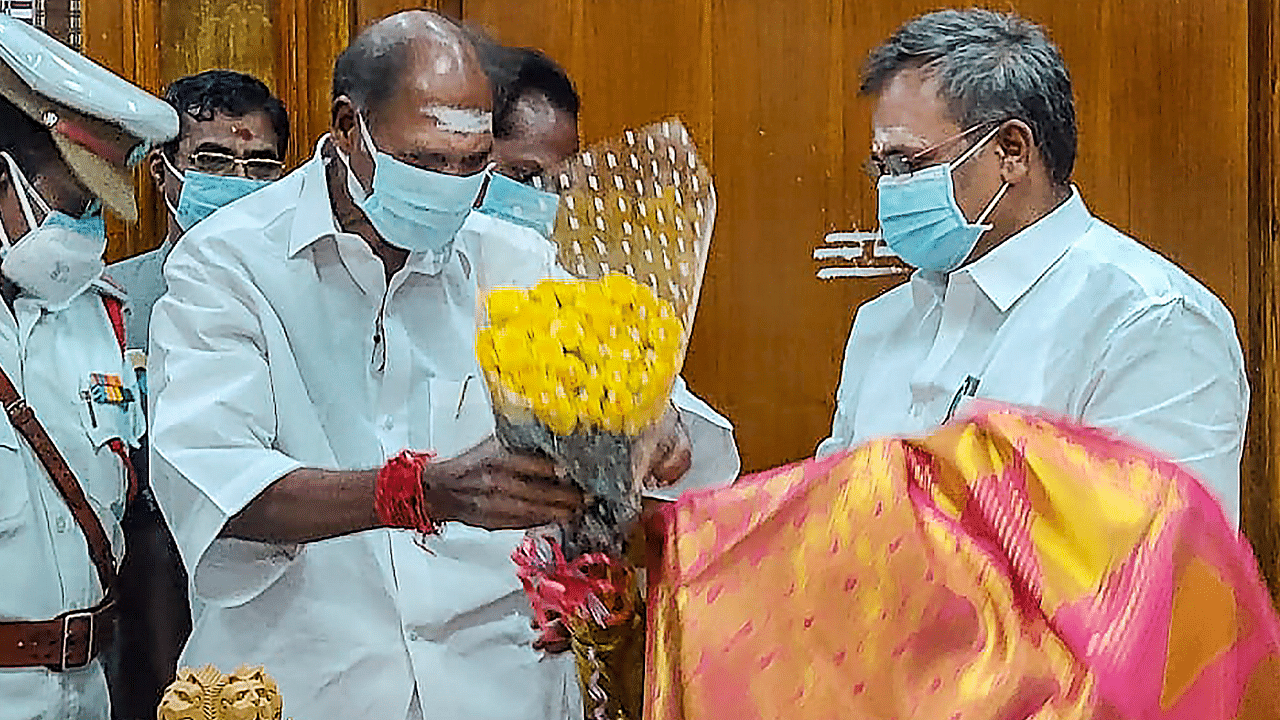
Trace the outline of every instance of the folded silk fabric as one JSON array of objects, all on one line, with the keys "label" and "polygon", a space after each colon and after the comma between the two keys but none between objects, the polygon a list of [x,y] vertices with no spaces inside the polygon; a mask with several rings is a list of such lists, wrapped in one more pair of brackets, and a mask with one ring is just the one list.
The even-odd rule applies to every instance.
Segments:
[{"label": "folded silk fabric", "polygon": [[1157,719],[1280,718],[1280,625],[1250,549],[1198,480],[1164,458],[1098,430],[1024,410],[988,405],[975,414],[945,426],[924,440],[877,440],[845,453],[743,478],[730,488],[689,493],[650,520],[651,551],[646,718],[654,720],[725,718],[915,718],[971,720],[1038,718],[1130,718]]}]

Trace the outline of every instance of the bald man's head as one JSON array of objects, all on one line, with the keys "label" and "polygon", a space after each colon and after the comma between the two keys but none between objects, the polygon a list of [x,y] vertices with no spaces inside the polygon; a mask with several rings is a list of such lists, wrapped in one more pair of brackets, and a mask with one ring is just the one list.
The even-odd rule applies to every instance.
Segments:
[{"label": "bald man's head", "polygon": [[[472,45],[462,28],[446,17],[427,11],[414,10],[394,14],[365,28],[339,56],[334,66],[333,100],[346,96],[368,116],[377,115],[383,105],[397,94],[407,81],[442,85],[439,90],[446,93],[456,83],[479,80],[483,75],[483,69]],[[417,77],[419,70],[426,70],[425,76]]]},{"label": "bald man's head", "polygon": [[474,48],[458,24],[428,11],[407,11],[390,16],[364,30],[339,57],[335,65],[331,134],[335,145],[350,157],[351,166],[366,191],[372,186],[373,160],[368,145],[414,167],[457,175],[469,175],[485,168],[492,148],[492,90]]}]

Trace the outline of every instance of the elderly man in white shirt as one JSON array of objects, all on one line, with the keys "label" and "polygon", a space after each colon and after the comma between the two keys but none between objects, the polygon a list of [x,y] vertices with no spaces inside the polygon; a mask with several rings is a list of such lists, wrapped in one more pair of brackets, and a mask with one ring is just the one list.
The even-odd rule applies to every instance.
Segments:
[{"label": "elderly man in white shirt", "polygon": [[832,432],[818,450],[823,455],[880,436],[920,433],[952,415],[968,398],[977,397],[1046,408],[1127,435],[1187,465],[1217,493],[1229,518],[1238,518],[1239,465],[1249,401],[1242,356],[1231,315],[1215,295],[1167,260],[1091,215],[1070,179],[1076,151],[1076,128],[1070,77],[1059,52],[1040,28],[1014,15],[974,10],[933,12],[906,23],[871,54],[863,73],[862,92],[875,96],[873,155],[868,168],[878,180],[880,222],[885,240],[904,260],[919,268],[908,283],[859,308],[848,342]]},{"label": "elderly man in white shirt", "polygon": [[[459,28],[432,13],[395,14],[363,32],[335,64],[333,127],[310,162],[286,178],[211,215],[178,243],[165,266],[168,291],[153,311],[149,378],[154,389],[152,481],[189,570],[197,614],[182,664],[263,664],[278,681],[290,716],[337,718],[555,718],[581,715],[572,659],[535,650],[531,614],[509,556],[529,528],[567,519],[582,500],[544,460],[508,455],[493,438],[493,419],[474,358],[477,261],[466,248],[498,245],[457,239],[485,175],[491,146],[489,85]],[[684,483],[724,482],[739,469],[730,427],[718,415],[686,395],[671,419],[666,452],[651,469],[655,477],[672,481],[692,464]],[[415,531],[392,528],[375,508],[378,468],[406,448],[435,451],[439,459],[422,470],[422,496],[444,531],[421,544]],[[464,232],[532,232],[480,216]]]}]

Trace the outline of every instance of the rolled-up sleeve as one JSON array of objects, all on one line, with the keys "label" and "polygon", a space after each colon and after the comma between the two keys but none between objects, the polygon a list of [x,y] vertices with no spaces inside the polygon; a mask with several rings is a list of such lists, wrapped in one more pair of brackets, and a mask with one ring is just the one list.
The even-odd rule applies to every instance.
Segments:
[{"label": "rolled-up sleeve", "polygon": [[680,481],[668,487],[650,490],[645,494],[659,499],[673,500],[686,490],[727,485],[737,478],[741,469],[741,464],[732,424],[689,390],[683,378],[678,377],[673,387],[672,401],[680,415],[689,435],[692,454],[690,469]]},{"label": "rolled-up sleeve", "polygon": [[1223,310],[1220,318],[1179,298],[1157,300],[1131,314],[1112,333],[1104,353],[1094,371],[1092,386],[1083,406],[1083,420],[1112,429],[1170,457],[1198,475],[1219,498],[1230,521],[1238,523],[1240,467],[1249,398],[1240,348],[1230,319]]},{"label": "rolled-up sleeve", "polygon": [[272,483],[302,464],[272,448],[276,425],[275,405],[253,287],[232,265],[212,256],[207,245],[184,242],[170,257],[164,270],[169,292],[156,303],[152,316],[148,376],[152,389],[152,481],[157,498],[172,529],[191,580],[193,593],[204,602],[230,606],[246,602],[274,582],[297,554],[299,548],[219,538],[224,525]]}]

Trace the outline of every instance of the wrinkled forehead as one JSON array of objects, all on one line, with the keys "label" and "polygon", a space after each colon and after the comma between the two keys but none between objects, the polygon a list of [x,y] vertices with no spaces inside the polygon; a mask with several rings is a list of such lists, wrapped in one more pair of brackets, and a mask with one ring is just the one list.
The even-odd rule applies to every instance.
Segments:
[{"label": "wrinkled forehead", "polygon": [[233,116],[218,112],[206,119],[195,118],[185,113],[181,114],[181,127],[179,141],[184,149],[191,150],[207,142],[237,152],[264,150],[275,151],[279,141],[274,126],[265,111],[250,111],[242,116]]},{"label": "wrinkled forehead", "polygon": [[413,133],[438,134],[454,141],[479,136],[489,137],[492,132],[492,94],[488,80],[472,57],[459,48],[418,45],[412,53],[399,89],[387,102],[386,112],[378,112],[391,124],[401,125],[399,129]]}]

